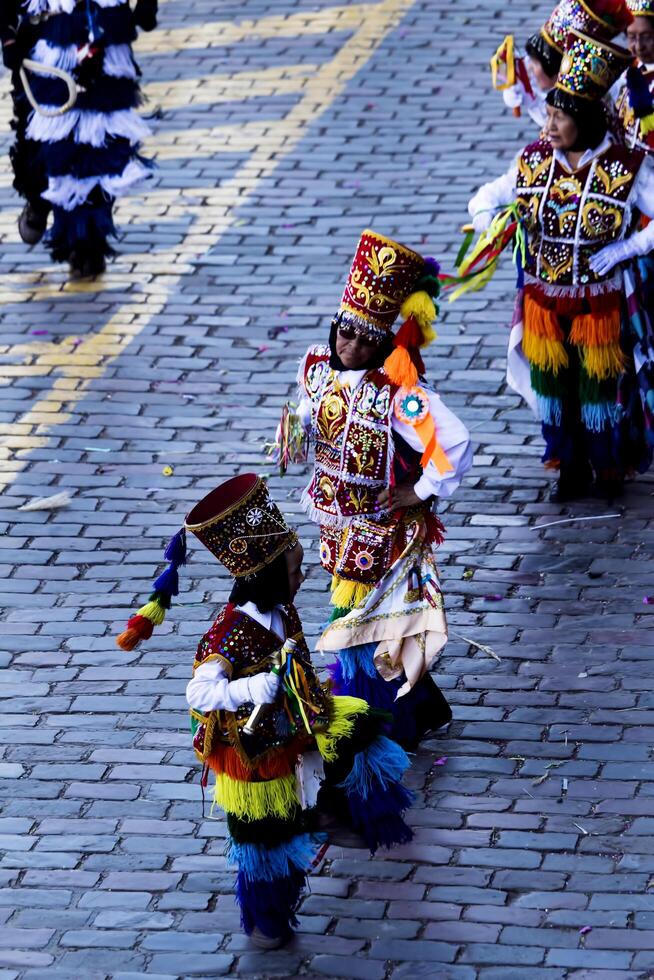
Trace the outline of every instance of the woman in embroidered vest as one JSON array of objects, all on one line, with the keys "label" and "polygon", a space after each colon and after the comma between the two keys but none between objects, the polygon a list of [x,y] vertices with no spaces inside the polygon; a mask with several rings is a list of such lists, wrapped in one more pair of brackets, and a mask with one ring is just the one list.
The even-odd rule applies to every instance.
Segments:
[{"label": "woman in embroidered vest", "polygon": [[[448,636],[432,545],[441,541],[442,526],[431,510],[436,497],[452,495],[473,460],[467,429],[422,380],[424,368],[419,348],[435,337],[432,327],[439,284],[437,263],[368,229],[361,235],[338,313],[332,323],[329,346],[310,347],[299,370],[300,401],[297,415],[315,445],[315,470],[303,497],[303,507],[320,528],[320,559],[332,578],[333,617],[317,648],[339,654],[331,673],[337,693],[356,695],[394,714],[393,738],[413,749],[426,731],[438,728],[452,719],[449,706],[427,672]],[[394,339],[391,328],[400,311],[404,322]]]},{"label": "woman in embroidered vest", "polygon": [[608,135],[600,99],[632,60],[628,51],[572,31],[555,90],[548,97],[547,138],[527,146],[506,175],[480,189],[468,205],[476,230],[483,231],[502,207],[517,201],[528,240],[524,277],[509,345],[507,380],[539,415],[546,444],[544,463],[561,471],[549,498],[558,503],[587,495],[595,478],[597,493],[610,499],[621,493],[625,473],[646,470],[651,460],[651,393],[644,389],[639,399],[633,359],[651,361],[647,328],[634,329],[634,320],[648,314],[635,295],[628,305],[625,293],[629,259],[649,252],[654,245],[654,230],[634,231],[642,215],[654,212],[654,170],[643,154],[614,144]]},{"label": "woman in embroidered vest", "polygon": [[[268,494],[266,484],[254,474],[245,474],[220,485],[192,509],[184,524],[235,577],[230,600],[199,644],[187,690],[195,752],[206,768],[215,774],[214,803],[226,811],[228,831],[227,855],[237,867],[236,895],[245,931],[260,948],[275,948],[288,941],[296,924],[295,915],[310,869],[327,842],[374,850],[409,841],[412,835],[402,816],[412,799],[400,781],[409,761],[404,751],[382,733],[384,717],[358,698],[336,697],[316,677],[293,600],[303,580],[301,546]],[[117,640],[122,649],[131,649],[160,623],[178,590],[178,568],[186,559],[184,529],[170,541],[165,555],[171,564],[155,582],[151,600],[129,620],[127,629]]]},{"label": "woman in embroidered vest", "polygon": [[[73,277],[94,276],[104,271],[106,258],[113,253],[107,239],[114,234],[113,201],[152,173],[150,166],[139,154],[140,142],[149,135],[149,128],[135,111],[141,100],[138,80],[139,70],[130,51],[138,29],[151,30],[156,26],[157,0],[138,0],[133,11],[128,0],[2,0],[1,30],[5,64],[12,69],[15,141],[10,154],[15,177],[14,186],[26,202],[19,219],[19,234],[29,246],[38,243],[44,236],[51,211],[54,218],[46,241],[53,260],[69,263]],[[76,99],[65,79],[25,66],[28,91],[19,72],[24,59],[64,71],[76,87]]]},{"label": "woman in embroidered vest", "polygon": [[626,31],[627,44],[636,62],[627,72],[620,81],[616,101],[617,109],[625,131],[627,146],[638,149],[649,155],[654,155],[654,0],[626,0],[633,15],[633,21]]}]

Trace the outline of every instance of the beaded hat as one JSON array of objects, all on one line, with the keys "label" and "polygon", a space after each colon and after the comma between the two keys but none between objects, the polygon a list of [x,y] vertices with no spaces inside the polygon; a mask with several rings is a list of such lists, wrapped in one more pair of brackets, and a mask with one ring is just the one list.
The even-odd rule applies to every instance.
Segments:
[{"label": "beaded hat", "polygon": [[571,31],[555,88],[569,96],[590,101],[597,101],[602,99],[633,61],[633,57],[627,49],[590,37],[577,31]]},{"label": "beaded hat", "polygon": [[294,546],[298,540],[296,534],[286,524],[282,515],[269,496],[266,483],[255,474],[245,474],[233,478],[220,485],[201,500],[187,515],[185,526],[175,533],[165,549],[164,556],[169,565],[155,580],[148,601],[129,618],[126,627],[116,639],[117,646],[126,651],[131,651],[142,641],[150,638],[154,628],[162,624],[175,596],[179,593],[179,567],[187,562],[186,531],[190,530],[235,577],[251,575],[270,563],[285,550]]},{"label": "beaded hat", "polygon": [[641,16],[650,16],[654,17],[654,0],[626,0],[628,6],[631,13],[634,17]]},{"label": "beaded hat", "polygon": [[541,29],[541,34],[547,43],[562,55],[566,49],[567,36],[571,30],[582,32],[591,37],[608,41],[623,32],[633,18],[626,0],[560,0],[546,23]]},{"label": "beaded hat", "polygon": [[270,497],[266,482],[254,473],[234,477],[213,490],[198,503],[186,517],[185,528],[196,536],[201,542],[228,570],[235,578],[254,574],[273,561],[284,551],[294,546],[298,540],[294,531],[288,527],[280,511]]}]

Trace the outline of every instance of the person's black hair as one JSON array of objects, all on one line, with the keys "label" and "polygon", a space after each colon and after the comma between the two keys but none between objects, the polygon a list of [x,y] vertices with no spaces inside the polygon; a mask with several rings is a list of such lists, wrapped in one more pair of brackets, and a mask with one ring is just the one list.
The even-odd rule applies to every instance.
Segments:
[{"label": "person's black hair", "polygon": [[262,613],[270,612],[277,605],[290,603],[290,590],[288,570],[285,556],[287,552],[282,552],[279,556],[259,571],[250,576],[235,579],[228,601],[237,605],[242,605],[247,602],[253,602]]},{"label": "person's black hair", "polygon": [[547,75],[553,78],[557,77],[562,61],[562,54],[549,44],[540,32],[531,36],[526,43],[525,49],[528,55],[539,62]]},{"label": "person's black hair", "polygon": [[547,96],[546,100],[549,105],[562,111],[571,117],[578,127],[578,135],[575,144],[570,149],[577,151],[596,148],[605,137],[608,129],[607,113],[603,102],[580,99],[556,87]]},{"label": "person's black hair", "polygon": [[[371,356],[369,360],[361,369],[370,370],[377,368],[381,368],[386,360],[393,350],[393,338],[390,334],[376,347],[371,352]],[[348,370],[341,360],[336,351],[336,336],[339,323],[337,315],[332,321],[331,325],[329,341],[330,355],[330,367],[334,370],[343,371]]]}]

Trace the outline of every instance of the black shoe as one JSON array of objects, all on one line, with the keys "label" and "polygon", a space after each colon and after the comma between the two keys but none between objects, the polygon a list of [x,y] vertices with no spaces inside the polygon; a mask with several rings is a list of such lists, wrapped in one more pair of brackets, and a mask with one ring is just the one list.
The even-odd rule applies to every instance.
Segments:
[{"label": "black shoe", "polygon": [[253,945],[262,950],[273,950],[278,949],[287,944],[293,937],[292,933],[286,937],[279,936],[277,937],[269,937],[260,930],[255,927],[249,937]]},{"label": "black shoe", "polygon": [[104,273],[106,269],[106,261],[104,256],[94,257],[85,257],[80,253],[75,251],[70,254],[69,260],[71,279],[83,279],[94,278]]},{"label": "black shoe", "polygon": [[24,207],[18,219],[18,228],[21,239],[27,244],[32,246],[40,242],[46,230],[49,209],[43,209],[35,207],[28,202]]},{"label": "black shoe", "polygon": [[591,495],[592,481],[592,477],[589,471],[575,472],[571,472],[561,471],[559,478],[553,486],[549,494],[549,501],[555,503],[561,503],[581,499]]},{"label": "black shoe", "polygon": [[623,480],[618,479],[597,480],[594,490],[595,496],[606,501],[608,504],[612,504],[614,500],[621,498],[624,493],[624,485]]},{"label": "black shoe", "polygon": [[368,846],[364,838],[356,831],[341,822],[334,816],[321,812],[318,817],[318,829],[321,833],[325,833],[330,845],[368,850]]}]

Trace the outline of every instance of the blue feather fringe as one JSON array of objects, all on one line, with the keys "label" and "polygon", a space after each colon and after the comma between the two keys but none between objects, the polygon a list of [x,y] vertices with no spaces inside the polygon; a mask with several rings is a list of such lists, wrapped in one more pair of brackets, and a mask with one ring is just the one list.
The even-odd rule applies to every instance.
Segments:
[{"label": "blue feather fringe", "polygon": [[260,881],[252,882],[239,872],[237,877],[236,888],[236,901],[240,907],[242,925],[246,934],[250,935],[256,926],[265,936],[289,938],[297,924],[296,913],[303,890],[306,884],[306,874],[298,870],[287,877],[270,882]]},{"label": "blue feather fringe", "polygon": [[230,863],[237,864],[239,874],[249,881],[261,881],[272,882],[278,879],[285,878],[297,871],[308,872],[320,846],[320,842],[310,834],[301,834],[274,848],[269,848],[255,844],[240,844],[229,838],[224,852]]},{"label": "blue feather fringe", "polygon": [[366,799],[355,793],[346,796],[352,827],[362,834],[372,854],[380,847],[390,848],[398,844],[409,842],[413,836],[411,829],[404,821],[402,815],[405,810],[410,807],[414,799],[413,794],[397,782],[383,790],[380,786],[373,786]]},{"label": "blue feather fringe", "polygon": [[367,800],[373,789],[378,786],[384,791],[392,784],[400,781],[410,764],[407,754],[397,743],[384,736],[378,736],[367,748],[355,755],[352,769],[344,781],[338,785],[349,794],[357,793],[363,800]]},{"label": "blue feather fringe", "polygon": [[338,654],[343,680],[347,682],[353,680],[359,671],[372,678],[379,678],[379,674],[374,663],[374,656],[378,643],[369,643],[340,650]]},{"label": "blue feather fringe", "polygon": [[186,533],[183,527],[169,540],[164,553],[164,559],[177,566],[181,565],[186,563],[187,559]]},{"label": "blue feather fringe", "polygon": [[171,596],[177,596],[179,593],[179,578],[177,568],[173,565],[169,565],[158,577],[153,584],[153,589]]}]

